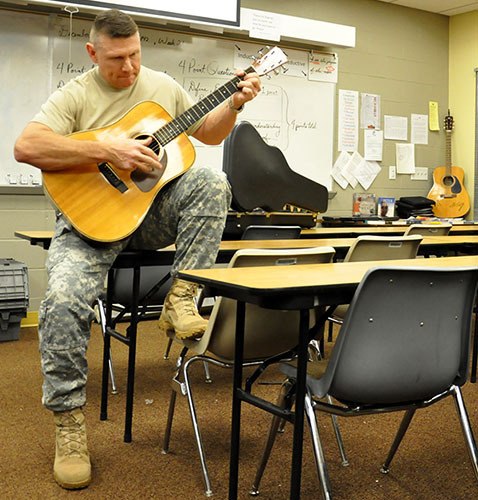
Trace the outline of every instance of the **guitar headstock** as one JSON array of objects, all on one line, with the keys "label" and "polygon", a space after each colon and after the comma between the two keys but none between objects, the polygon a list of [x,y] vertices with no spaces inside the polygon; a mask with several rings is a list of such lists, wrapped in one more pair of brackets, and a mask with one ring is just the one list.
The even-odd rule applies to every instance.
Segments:
[{"label": "guitar headstock", "polygon": [[287,57],[283,51],[277,46],[271,49],[264,55],[252,63],[254,70],[259,76],[263,76],[280,67],[287,62]]},{"label": "guitar headstock", "polygon": [[445,115],[444,121],[444,125],[445,131],[450,133],[453,129],[454,125],[454,121],[453,116],[450,115],[450,110],[448,110],[448,113],[446,117]]}]

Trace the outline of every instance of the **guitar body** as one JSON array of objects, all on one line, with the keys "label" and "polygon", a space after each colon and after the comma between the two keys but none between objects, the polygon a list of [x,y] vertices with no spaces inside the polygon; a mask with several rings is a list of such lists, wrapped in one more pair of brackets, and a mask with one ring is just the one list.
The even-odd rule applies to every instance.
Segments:
[{"label": "guitar body", "polygon": [[464,170],[460,167],[453,166],[448,169],[447,167],[438,167],[434,169],[433,176],[434,183],[427,197],[435,201],[435,205],[433,209],[434,214],[438,217],[446,218],[448,217],[452,218],[465,216],[470,208],[470,203],[469,196],[464,187]]},{"label": "guitar body", "polygon": [[[161,188],[191,167],[195,159],[194,147],[185,133],[182,133],[164,147],[158,147],[160,160],[164,168],[164,172],[156,171],[147,175],[137,170],[133,172],[117,169],[112,165],[107,166],[123,184],[121,190],[114,186],[96,164],[92,164],[60,171],[43,172],[43,180],[45,189],[57,207],[77,231],[87,238],[102,242],[118,241],[132,234],[140,225]],[[150,136],[163,125],[171,121],[170,115],[159,105],[150,101],[144,101],[133,107],[118,121],[106,127],[76,133],[69,136],[77,140],[103,140],[107,137],[137,138],[142,139]]]}]

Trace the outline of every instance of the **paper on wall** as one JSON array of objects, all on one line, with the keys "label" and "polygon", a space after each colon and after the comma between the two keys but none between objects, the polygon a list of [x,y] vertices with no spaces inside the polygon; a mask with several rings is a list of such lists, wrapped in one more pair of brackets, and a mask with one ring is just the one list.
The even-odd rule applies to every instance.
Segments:
[{"label": "paper on wall", "polygon": [[398,174],[411,174],[415,173],[414,144],[409,143],[405,144],[397,143],[396,146],[396,165]]}]

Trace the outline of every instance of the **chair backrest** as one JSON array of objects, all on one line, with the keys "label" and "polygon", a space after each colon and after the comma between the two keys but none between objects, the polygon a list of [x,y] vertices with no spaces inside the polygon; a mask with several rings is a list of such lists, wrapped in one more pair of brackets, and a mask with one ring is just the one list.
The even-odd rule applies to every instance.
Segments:
[{"label": "chair backrest", "polygon": [[448,235],[452,227],[452,224],[411,224],[407,229],[403,235],[416,235],[418,234],[424,236],[444,236]]},{"label": "chair backrest", "polygon": [[325,375],[313,383],[313,391],[320,396],[327,393],[341,401],[358,405],[377,404],[392,404],[426,400],[446,390],[452,385],[462,385],[467,379],[472,309],[478,281],[478,267],[457,269],[435,268],[391,268],[375,268],[368,272],[357,289],[333,350]]},{"label": "chair backrest", "polygon": [[[171,285],[172,280],[169,274],[171,266],[149,266],[141,268],[139,301],[141,302],[147,294],[163,280],[165,280],[147,302],[151,305],[162,305]],[[113,302],[126,307],[130,306],[132,302],[132,295],[133,269],[118,269],[114,271],[114,281]]]},{"label": "chair backrest", "polygon": [[[249,361],[261,359],[290,350],[297,345],[299,328],[299,311],[287,311],[267,309],[251,304],[246,304],[246,310],[244,348],[244,360]],[[217,357],[228,362],[232,362],[234,358],[236,307],[236,301],[219,296],[214,305],[206,331],[203,337],[198,341],[185,342],[195,353],[201,354],[207,351]],[[240,267],[286,265],[295,265],[332,262],[335,252],[332,247],[319,247],[317,248],[276,250],[250,249],[240,250],[236,252],[230,262],[228,267]]]},{"label": "chair backrest", "polygon": [[255,240],[278,239],[295,239],[300,238],[301,230],[300,226],[260,225],[251,225],[246,227],[242,235],[241,239],[246,240]]},{"label": "chair backrest", "polygon": [[345,256],[344,261],[348,262],[374,260],[386,260],[416,258],[419,246],[423,238],[419,235],[405,236],[382,236],[364,235],[357,237]]},{"label": "chair backrest", "polygon": [[157,257],[154,251],[126,250],[119,256],[127,260],[131,267],[117,267],[113,264],[108,276],[108,291],[111,295],[113,304],[119,304],[128,309],[132,304],[132,294],[134,271],[133,266],[139,266],[140,275],[139,290],[139,298],[140,304],[147,295],[149,299],[147,303],[153,306],[162,305],[171,285],[172,281],[170,274],[171,265],[156,265]]}]

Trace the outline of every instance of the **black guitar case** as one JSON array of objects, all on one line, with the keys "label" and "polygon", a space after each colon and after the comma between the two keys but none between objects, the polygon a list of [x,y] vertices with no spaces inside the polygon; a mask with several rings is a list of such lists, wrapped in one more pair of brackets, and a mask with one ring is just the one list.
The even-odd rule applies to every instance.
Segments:
[{"label": "black guitar case", "polygon": [[261,208],[267,211],[281,211],[287,204],[321,214],[327,210],[328,200],[328,191],[324,186],[293,171],[289,166],[283,154],[277,147],[269,146],[261,137],[255,128],[248,121],[242,121],[236,125],[224,143],[223,154],[223,169],[227,175],[232,188],[232,209],[244,212],[251,211],[257,208]]}]

